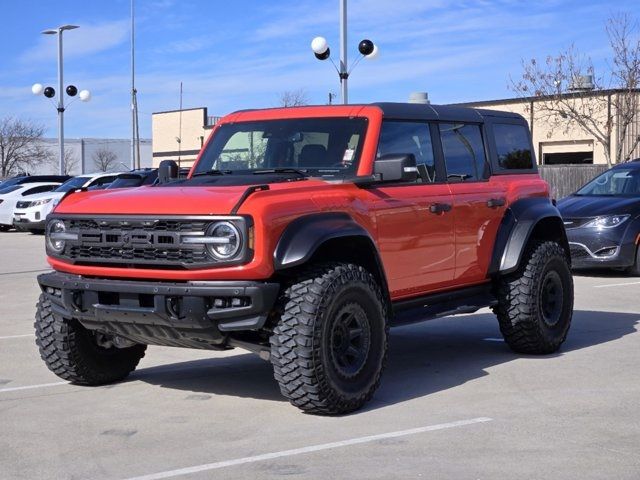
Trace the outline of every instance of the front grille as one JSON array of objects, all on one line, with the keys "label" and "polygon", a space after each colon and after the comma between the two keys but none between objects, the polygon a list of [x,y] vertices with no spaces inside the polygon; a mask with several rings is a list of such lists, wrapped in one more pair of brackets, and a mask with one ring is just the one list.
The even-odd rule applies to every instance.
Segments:
[{"label": "front grille", "polygon": [[18,203],[17,201],[16,207],[19,209],[24,209],[29,207],[31,202],[27,201],[19,201]]},{"label": "front grille", "polygon": [[591,221],[597,217],[575,217],[573,218],[563,218],[563,222],[566,229],[579,228]]},{"label": "front grille", "polygon": [[[171,218],[122,217],[113,216],[92,218],[61,215],[60,219],[64,221],[67,234],[77,234],[77,239],[65,240],[65,249],[58,257],[82,265],[98,265],[105,264],[116,267],[161,268],[186,269],[217,265],[224,263],[216,260],[210,255],[204,243],[193,243],[194,238],[206,236],[208,228],[214,221],[223,220],[219,217]],[[240,231],[244,231],[245,218],[234,216],[233,221],[240,224]],[[236,263],[246,259],[246,254],[241,257],[225,263]]]}]

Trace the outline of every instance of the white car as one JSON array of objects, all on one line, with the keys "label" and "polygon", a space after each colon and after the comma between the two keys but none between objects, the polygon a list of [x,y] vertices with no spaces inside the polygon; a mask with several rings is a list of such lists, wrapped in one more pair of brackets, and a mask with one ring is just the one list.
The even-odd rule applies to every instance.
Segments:
[{"label": "white car", "polygon": [[18,201],[13,213],[13,225],[20,230],[27,230],[33,232],[39,232],[44,230],[45,222],[47,215],[51,212],[66,193],[72,190],[82,188],[101,188],[106,186],[112,182],[118,177],[118,173],[100,173],[96,174],[82,175],[68,180],[53,190],[48,192],[33,196],[28,199]]},{"label": "white car", "polygon": [[60,182],[36,182],[17,185],[13,185],[0,190],[0,231],[7,231],[13,226],[14,218],[14,211],[18,202],[30,200],[34,195],[49,192],[60,186]]}]

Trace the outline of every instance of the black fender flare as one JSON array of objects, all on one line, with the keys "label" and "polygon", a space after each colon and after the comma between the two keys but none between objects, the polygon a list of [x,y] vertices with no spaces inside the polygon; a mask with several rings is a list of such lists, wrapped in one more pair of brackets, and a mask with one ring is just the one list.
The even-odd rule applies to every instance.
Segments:
[{"label": "black fender flare", "polygon": [[[363,237],[369,240],[375,248],[375,243],[366,229],[359,224],[347,213],[339,212],[326,212],[302,216],[291,222],[285,229],[279,240],[274,252],[274,264],[275,270],[281,270],[304,264],[310,259],[322,244],[333,239],[347,237]],[[380,258],[378,253],[378,263]]]},{"label": "black fender flare", "polygon": [[498,230],[489,271],[489,275],[513,273],[519,266],[525,249],[535,227],[543,220],[556,218],[562,226],[558,234],[562,240],[562,245],[569,255],[566,233],[563,226],[561,214],[551,200],[545,197],[533,197],[517,200],[507,209]]}]

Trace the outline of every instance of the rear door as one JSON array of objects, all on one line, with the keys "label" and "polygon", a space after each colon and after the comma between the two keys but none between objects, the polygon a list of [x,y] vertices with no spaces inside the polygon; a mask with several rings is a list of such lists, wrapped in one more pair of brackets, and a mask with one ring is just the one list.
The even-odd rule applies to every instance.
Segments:
[{"label": "rear door", "polygon": [[414,154],[422,175],[415,183],[384,184],[369,190],[373,196],[378,232],[378,241],[392,297],[396,299],[416,295],[450,286],[454,276],[455,262],[454,227],[451,196],[442,165],[436,166],[433,144],[438,130],[426,122],[384,121],[377,156],[391,154]]},{"label": "rear door", "polygon": [[455,219],[455,228],[456,248],[454,277],[456,285],[475,284],[486,280],[497,232],[506,207],[506,189],[503,182],[491,177],[491,173],[486,146],[483,136],[484,128],[479,124],[451,122],[439,124],[442,151],[445,163],[448,181],[453,197],[453,215]]}]

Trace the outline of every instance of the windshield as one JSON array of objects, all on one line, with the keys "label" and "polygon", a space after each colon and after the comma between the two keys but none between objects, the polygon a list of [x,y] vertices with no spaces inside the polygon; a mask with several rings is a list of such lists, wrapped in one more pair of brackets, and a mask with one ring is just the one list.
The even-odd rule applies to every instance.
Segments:
[{"label": "windshield", "polygon": [[249,174],[275,170],[275,173],[294,173],[294,169],[316,176],[340,177],[356,175],[359,159],[363,144],[367,120],[363,118],[310,118],[246,122],[221,125],[203,152],[195,170],[194,174],[205,174],[212,171],[221,171],[226,174]]},{"label": "windshield", "polygon": [[75,177],[65,182],[54,190],[52,192],[62,192],[66,193],[74,189],[81,188],[91,177]]},{"label": "windshield", "polygon": [[0,195],[6,194],[20,189],[23,188],[21,185],[10,185],[12,186],[8,186],[4,187],[5,186],[0,186]]},{"label": "windshield", "polygon": [[615,168],[605,172],[587,184],[575,193],[576,195],[585,196],[635,196],[640,195],[640,168]]}]

